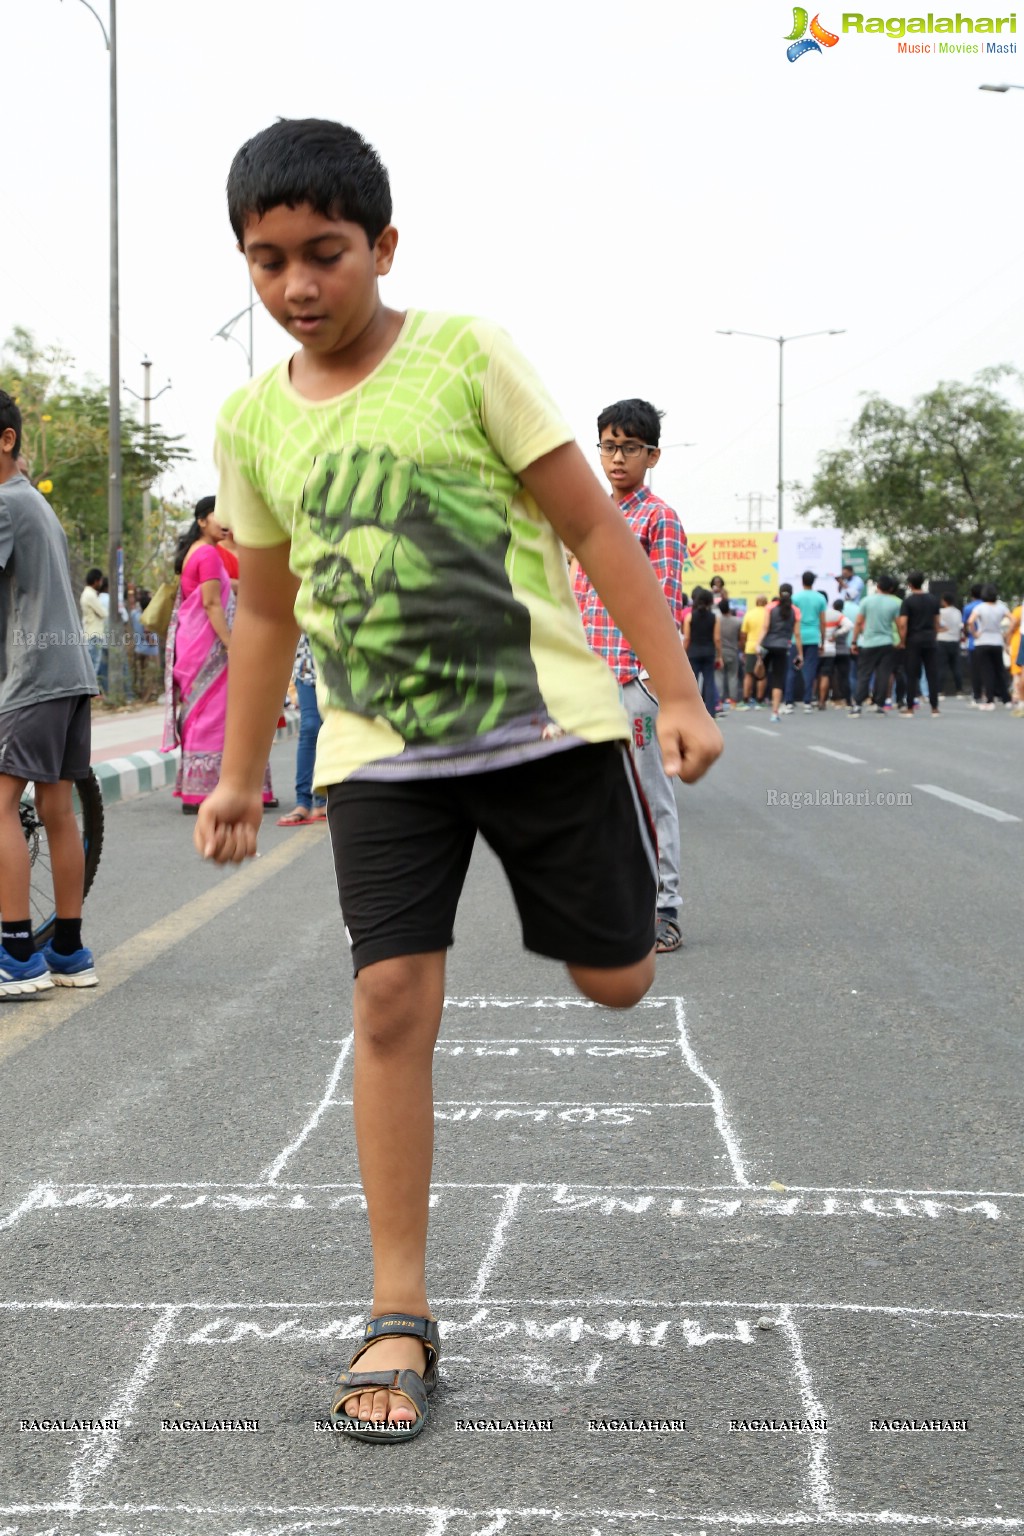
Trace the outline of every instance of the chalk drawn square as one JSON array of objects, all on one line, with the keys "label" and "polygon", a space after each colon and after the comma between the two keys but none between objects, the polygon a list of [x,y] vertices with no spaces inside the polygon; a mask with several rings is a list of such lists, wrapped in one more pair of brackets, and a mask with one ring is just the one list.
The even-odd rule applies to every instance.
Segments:
[{"label": "chalk drawn square", "polygon": [[[799,1319],[805,1358],[822,1396],[826,1397],[836,1429],[831,1460],[832,1483],[837,1504],[877,1512],[887,1508],[930,1510],[955,1520],[987,1512],[1020,1518],[1024,1511],[1020,1470],[1024,1453],[1020,1362],[1024,1345],[1024,1322],[1019,1309],[995,1305],[976,1309],[993,1312],[991,1317],[968,1317],[926,1309],[865,1313],[800,1312]],[[872,1430],[871,1421],[954,1421],[967,1419],[968,1431]],[[999,1317],[999,1311],[1017,1313],[1016,1318]]]},{"label": "chalk drawn square", "polygon": [[121,1383],[130,1375],[154,1321],[151,1313],[33,1307],[21,1309],[0,1308],[0,1497],[5,1502],[47,1500],[64,1496],[76,1461],[85,1445],[99,1441],[97,1432],[34,1431],[21,1429],[21,1421],[102,1420],[115,1400]]}]

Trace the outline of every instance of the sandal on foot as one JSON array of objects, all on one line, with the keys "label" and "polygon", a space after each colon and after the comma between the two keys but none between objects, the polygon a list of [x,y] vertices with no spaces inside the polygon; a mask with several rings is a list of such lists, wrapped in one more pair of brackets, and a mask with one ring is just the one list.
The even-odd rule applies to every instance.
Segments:
[{"label": "sandal on foot", "polygon": [[304,825],[310,822],[313,818],[309,809],[298,804],[292,811],[277,819],[276,825],[284,827],[290,827]]},{"label": "sandal on foot", "polygon": [[[330,1417],[334,1428],[362,1440],[379,1443],[395,1443],[408,1440],[418,1435],[426,1425],[428,1415],[427,1398],[437,1385],[437,1364],[440,1347],[438,1324],[435,1320],[393,1312],[370,1320],[366,1327],[363,1341],[350,1360],[348,1369],[339,1374]],[[423,1341],[428,1359],[422,1377],[413,1369],[396,1369],[373,1372],[353,1372],[352,1368],[370,1345],[383,1337],[414,1337]],[[417,1414],[416,1420],[394,1423],[354,1418],[343,1411],[345,1402],[370,1387],[383,1388],[407,1399]]]},{"label": "sandal on foot", "polygon": [[657,919],[655,952],[659,954],[672,952],[682,947],[683,942],[680,928],[675,919],[661,914]]},{"label": "sandal on foot", "polygon": [[314,806],[309,816],[309,820],[314,823],[323,823],[328,821],[328,815],[326,806]]}]

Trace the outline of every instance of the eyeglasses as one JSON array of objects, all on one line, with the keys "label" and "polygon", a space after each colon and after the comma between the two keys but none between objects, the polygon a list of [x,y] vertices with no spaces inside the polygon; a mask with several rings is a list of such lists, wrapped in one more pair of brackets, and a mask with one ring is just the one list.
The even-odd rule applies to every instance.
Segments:
[{"label": "eyeglasses", "polygon": [[602,458],[612,459],[616,454],[621,452],[626,459],[634,459],[644,452],[654,450],[657,445],[650,445],[633,441],[627,442],[602,442],[597,445]]}]

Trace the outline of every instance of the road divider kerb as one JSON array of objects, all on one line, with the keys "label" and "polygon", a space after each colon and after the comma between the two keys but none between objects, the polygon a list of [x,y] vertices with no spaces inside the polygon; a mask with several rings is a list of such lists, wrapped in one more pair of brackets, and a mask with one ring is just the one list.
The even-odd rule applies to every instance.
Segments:
[{"label": "road divider kerb", "polygon": [[[116,757],[93,763],[93,769],[99,781],[104,804],[108,806],[174,784],[180,759],[180,748],[167,753],[151,749],[146,749],[124,756]],[[299,725],[298,718],[289,714],[286,718],[286,725],[278,729],[275,736],[275,745],[298,734]]]}]

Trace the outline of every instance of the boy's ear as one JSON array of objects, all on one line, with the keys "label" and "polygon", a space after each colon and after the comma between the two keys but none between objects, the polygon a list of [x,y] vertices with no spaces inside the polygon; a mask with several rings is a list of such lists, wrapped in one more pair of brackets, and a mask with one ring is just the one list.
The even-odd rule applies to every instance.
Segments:
[{"label": "boy's ear", "polygon": [[393,262],[398,240],[398,230],[392,225],[387,225],[378,237],[374,247],[375,269],[378,276],[386,275],[390,272]]},{"label": "boy's ear", "polygon": [[654,448],[649,451],[649,456],[647,466],[650,469],[657,465],[660,459],[661,453],[660,448]]},{"label": "boy's ear", "polygon": [[5,454],[11,454],[13,453],[17,435],[14,428],[8,426],[0,435],[0,450]]}]

